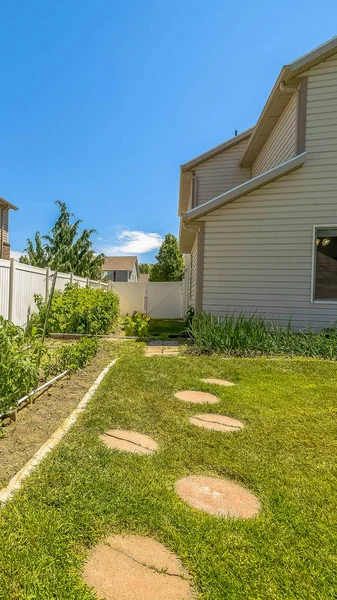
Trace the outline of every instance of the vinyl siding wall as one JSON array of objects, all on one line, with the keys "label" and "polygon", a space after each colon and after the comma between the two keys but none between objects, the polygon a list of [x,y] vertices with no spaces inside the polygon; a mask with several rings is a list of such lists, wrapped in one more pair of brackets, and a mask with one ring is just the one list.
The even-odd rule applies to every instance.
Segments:
[{"label": "vinyl siding wall", "polygon": [[246,181],[251,178],[251,168],[245,168],[243,169],[238,166],[248,142],[248,138],[211,159],[199,165],[195,170],[197,181],[197,205],[202,204],[222,193]]},{"label": "vinyl siding wall", "polygon": [[296,126],[297,104],[297,94],[294,93],[275,127],[252,166],[252,178],[267,171],[296,155]]},{"label": "vinyl siding wall", "polygon": [[197,268],[197,264],[198,254],[197,250],[198,236],[196,236],[196,238],[192,248],[191,255],[191,281],[190,300],[188,304],[189,305],[193,306],[195,309],[196,297],[196,290]]},{"label": "vinyl siding wall", "polygon": [[337,225],[337,58],[333,57],[308,72],[306,140],[307,161],[300,169],[204,217],[205,231],[203,309],[220,315],[227,311],[242,311],[251,314],[256,312],[281,321],[284,325],[291,319],[294,328],[300,328],[308,325],[319,328],[327,326],[337,319],[337,303],[311,302],[313,225]]},{"label": "vinyl siding wall", "polygon": [[[4,209],[3,212],[0,206],[0,241],[1,239],[1,232],[3,229],[3,233],[4,237],[3,240],[4,242],[8,242],[8,209]],[[2,214],[3,216],[3,223],[2,220]]]}]

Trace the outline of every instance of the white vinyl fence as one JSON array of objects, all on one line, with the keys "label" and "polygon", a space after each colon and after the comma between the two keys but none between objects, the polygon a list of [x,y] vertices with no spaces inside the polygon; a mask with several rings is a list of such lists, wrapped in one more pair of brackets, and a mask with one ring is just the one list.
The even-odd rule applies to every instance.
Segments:
[{"label": "white vinyl fence", "polygon": [[[50,289],[54,272],[48,268],[46,269],[39,268],[17,262],[12,259],[11,261],[0,259],[0,315],[7,319],[11,320],[14,324],[24,327],[27,325],[30,315],[37,310],[34,300],[34,294],[40,294],[46,300]],[[107,289],[107,284],[102,282],[92,280],[76,276],[71,273],[58,273],[55,286],[55,290],[63,290],[67,283],[78,283],[80,287],[84,287],[88,285],[94,288],[102,288]]]},{"label": "white vinyl fence", "polygon": [[132,282],[126,283],[109,281],[109,288],[119,295],[121,315],[131,314],[135,311],[143,312],[154,318],[180,318],[184,317],[183,289],[184,282]]}]

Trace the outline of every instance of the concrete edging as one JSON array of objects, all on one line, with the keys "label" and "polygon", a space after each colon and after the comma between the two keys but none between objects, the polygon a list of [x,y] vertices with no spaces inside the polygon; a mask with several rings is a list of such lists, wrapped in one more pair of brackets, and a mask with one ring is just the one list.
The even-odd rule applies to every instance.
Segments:
[{"label": "concrete edging", "polygon": [[92,397],[96,391],[99,385],[105,376],[118,359],[115,359],[105,367],[77,406],[62,424],[41,447],[34,455],[14,476],[10,481],[9,484],[0,491],[0,505],[4,505],[14,494],[21,486],[23,481],[43,459],[61,440],[71,427],[76,421],[81,412],[83,412]]}]

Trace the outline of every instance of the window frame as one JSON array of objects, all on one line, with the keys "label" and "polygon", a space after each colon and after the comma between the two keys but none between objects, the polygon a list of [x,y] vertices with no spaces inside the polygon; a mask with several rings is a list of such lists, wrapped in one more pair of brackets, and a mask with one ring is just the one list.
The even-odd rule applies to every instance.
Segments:
[{"label": "window frame", "polygon": [[316,244],[317,230],[321,228],[336,228],[337,232],[337,224],[321,224],[317,225],[313,225],[312,242],[312,256],[311,279],[311,303],[316,304],[320,304],[337,305],[337,300],[331,300],[315,299],[315,294],[316,272]]}]

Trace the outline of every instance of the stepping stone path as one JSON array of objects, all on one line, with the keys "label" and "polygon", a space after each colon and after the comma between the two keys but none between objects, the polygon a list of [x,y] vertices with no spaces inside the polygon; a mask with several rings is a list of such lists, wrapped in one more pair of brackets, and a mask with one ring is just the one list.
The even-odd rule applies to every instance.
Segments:
[{"label": "stepping stone path", "polygon": [[243,428],[244,428],[244,424],[239,421],[227,416],[209,413],[210,414],[201,414],[193,416],[189,420],[191,424],[211,430],[220,431],[227,431],[231,432],[238,431]]},{"label": "stepping stone path", "polygon": [[133,535],[109,537],[104,543],[99,544],[90,552],[88,560],[84,567],[83,577],[86,584],[93,588],[98,598],[104,598],[108,600],[191,600],[195,598],[188,574],[182,567],[176,556],[169,552],[163,545],[152,539]]},{"label": "stepping stone path", "polygon": [[177,356],[179,353],[179,342],[171,340],[169,341],[151,341],[147,346],[145,352],[145,357],[162,356]]},{"label": "stepping stone path", "polygon": [[235,384],[226,380],[210,378],[206,379],[201,379],[201,381],[205,383],[214,384],[222,386],[234,386]]},{"label": "stepping stone path", "polygon": [[120,430],[112,430],[100,435],[100,439],[105,443],[108,448],[117,449],[128,452],[139,454],[153,454],[158,449],[157,443],[151,438],[145,435],[136,432]]},{"label": "stepping stone path", "polygon": [[218,398],[214,395],[209,393],[197,391],[192,391],[183,391],[175,393],[174,396],[178,399],[189,402],[200,404],[208,403],[209,404],[213,404],[219,402]]},{"label": "stepping stone path", "polygon": [[178,480],[175,485],[178,494],[189,506],[206,512],[217,517],[238,518],[244,519],[253,517],[257,515],[260,509],[260,504],[257,498],[247,489],[235,482],[228,480],[214,477],[191,476]]}]

